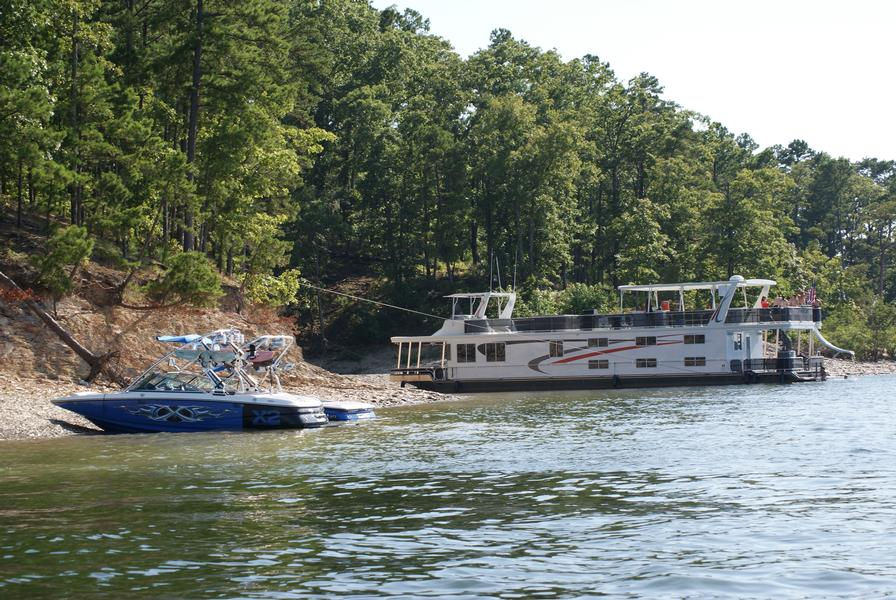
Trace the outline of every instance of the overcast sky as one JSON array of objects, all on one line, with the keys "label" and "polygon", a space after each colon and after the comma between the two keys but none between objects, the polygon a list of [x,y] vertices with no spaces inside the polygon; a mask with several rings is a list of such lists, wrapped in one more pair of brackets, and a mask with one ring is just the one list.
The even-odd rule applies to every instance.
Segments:
[{"label": "overcast sky", "polygon": [[488,45],[491,30],[502,27],[540,49],[556,49],[567,60],[591,53],[608,62],[622,81],[645,71],[657,77],[665,88],[665,97],[722,123],[736,133],[747,132],[763,147],[803,138],[814,149],[857,160],[867,156],[896,160],[896,83],[896,3],[883,0],[752,0],[746,1],[702,0],[373,0],[372,5],[380,9],[395,4],[399,9],[413,8],[431,20],[431,32],[449,40],[464,58]]}]

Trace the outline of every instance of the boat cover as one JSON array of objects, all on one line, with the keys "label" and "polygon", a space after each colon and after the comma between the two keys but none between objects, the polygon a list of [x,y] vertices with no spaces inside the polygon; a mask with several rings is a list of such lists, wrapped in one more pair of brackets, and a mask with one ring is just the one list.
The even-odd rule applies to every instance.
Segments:
[{"label": "boat cover", "polygon": [[180,344],[196,342],[200,340],[202,336],[195,334],[184,334],[186,335],[174,336],[170,335],[166,336],[156,336],[157,341],[167,343],[182,343]]}]

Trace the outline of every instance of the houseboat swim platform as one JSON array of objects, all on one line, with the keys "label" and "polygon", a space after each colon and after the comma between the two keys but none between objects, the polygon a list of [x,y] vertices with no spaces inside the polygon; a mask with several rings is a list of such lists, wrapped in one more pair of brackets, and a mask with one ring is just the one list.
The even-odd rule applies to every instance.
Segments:
[{"label": "houseboat swim platform", "polygon": [[[830,344],[820,333],[822,315],[818,306],[768,307],[766,300],[774,280],[733,277],[727,281],[620,287],[619,313],[548,316],[513,318],[512,313],[516,298],[514,293],[452,294],[452,316],[431,336],[393,337],[398,347],[398,361],[390,376],[394,381],[430,390],[453,393],[496,391],[585,389],[798,382],[825,380],[823,357],[814,355],[815,342],[838,353],[853,354]],[[636,294],[638,310],[626,310],[626,294]],[[688,310],[685,302],[698,302],[707,309]],[[487,316],[492,301],[496,302],[495,319]],[[470,302],[469,313],[457,310],[459,304]]]}]

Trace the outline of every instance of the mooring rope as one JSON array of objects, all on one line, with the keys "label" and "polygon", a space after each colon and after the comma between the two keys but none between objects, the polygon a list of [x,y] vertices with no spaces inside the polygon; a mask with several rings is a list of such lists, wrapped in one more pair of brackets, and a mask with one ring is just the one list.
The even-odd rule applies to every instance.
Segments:
[{"label": "mooring rope", "polygon": [[321,287],[305,282],[300,282],[300,285],[321,291],[350,298],[357,300],[408,312],[411,313],[442,320],[446,320],[446,317],[423,312],[411,309],[366,298]]},{"label": "mooring rope", "polygon": [[[424,316],[441,320],[449,320],[448,317],[423,312],[407,308],[362,297],[317,286],[305,281],[300,281],[300,285],[321,291],[373,304]],[[481,325],[465,321],[465,327],[470,327],[485,330],[491,330],[490,326],[486,325]]]}]

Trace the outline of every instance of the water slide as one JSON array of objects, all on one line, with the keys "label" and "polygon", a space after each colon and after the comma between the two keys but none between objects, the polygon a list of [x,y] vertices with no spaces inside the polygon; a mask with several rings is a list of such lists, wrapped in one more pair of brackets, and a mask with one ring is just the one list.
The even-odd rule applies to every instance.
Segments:
[{"label": "water slide", "polygon": [[834,345],[824,338],[820,331],[817,328],[812,330],[819,341],[821,343],[825,346],[833,351],[838,354],[846,354],[850,356],[854,361],[855,358],[855,354],[853,351],[840,348]]}]

